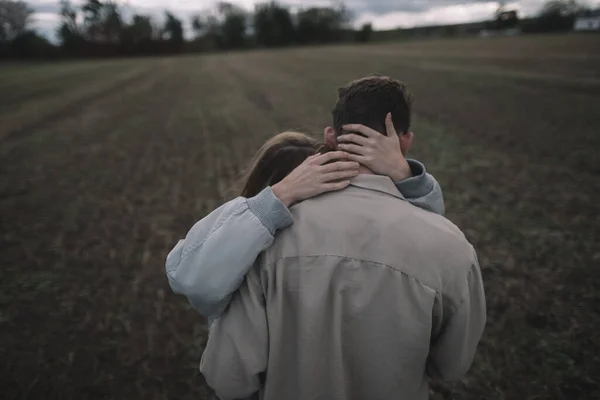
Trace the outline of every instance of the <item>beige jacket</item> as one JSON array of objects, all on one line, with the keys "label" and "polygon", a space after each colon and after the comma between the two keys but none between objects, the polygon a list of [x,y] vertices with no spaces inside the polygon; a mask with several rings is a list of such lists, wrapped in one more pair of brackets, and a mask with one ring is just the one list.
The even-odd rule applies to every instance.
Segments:
[{"label": "beige jacket", "polygon": [[475,251],[458,228],[445,218],[409,205],[388,177],[360,174],[346,190],[320,196],[291,207],[295,223],[277,237],[273,246],[261,254],[225,313],[213,324],[200,367],[207,383],[224,399],[240,399],[259,392],[259,398],[267,400],[351,400],[428,399],[428,379],[452,380],[462,377],[469,368],[486,321],[485,299],[481,274]]}]

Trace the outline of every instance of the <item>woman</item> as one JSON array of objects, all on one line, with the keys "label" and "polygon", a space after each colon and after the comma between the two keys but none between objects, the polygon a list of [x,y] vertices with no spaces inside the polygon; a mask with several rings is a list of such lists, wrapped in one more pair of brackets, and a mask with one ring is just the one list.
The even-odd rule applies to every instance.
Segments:
[{"label": "woman", "polygon": [[[444,207],[441,189],[433,177],[426,173],[423,164],[413,160],[405,160],[398,144],[396,152],[390,152],[388,143],[376,142],[386,140],[399,140],[389,123],[387,137],[363,126],[358,127],[361,134],[374,138],[370,142],[360,139],[362,149],[353,146],[353,154],[337,151],[318,154],[325,150],[317,141],[302,133],[288,132],[277,135],[265,143],[254,157],[244,177],[241,196],[226,203],[195,224],[184,239],[179,241],[167,257],[166,264],[167,276],[174,292],[185,295],[196,310],[211,320],[217,317],[228,305],[232,295],[241,284],[247,272],[259,254],[273,243],[275,234],[293,223],[293,218],[288,208],[295,203],[328,192],[342,189],[350,184],[350,179],[358,174],[358,160],[373,171],[377,170],[360,155],[362,150],[382,165],[398,165],[398,161],[405,164],[408,179],[395,183],[399,190],[409,202],[427,210],[443,214]],[[339,136],[338,141],[357,142],[355,135]],[[383,170],[377,171],[392,177]]]}]

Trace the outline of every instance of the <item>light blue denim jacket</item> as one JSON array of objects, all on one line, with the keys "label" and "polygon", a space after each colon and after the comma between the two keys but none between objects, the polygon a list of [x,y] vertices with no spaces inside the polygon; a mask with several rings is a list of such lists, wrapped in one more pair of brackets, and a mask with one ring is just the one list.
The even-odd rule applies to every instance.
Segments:
[{"label": "light blue denim jacket", "polygon": [[[276,231],[286,228],[293,223],[293,218],[289,210],[274,194],[271,188],[267,187],[256,196],[248,199],[239,197],[228,202],[212,212],[194,225],[188,233],[185,239],[179,241],[167,256],[166,269],[168,279],[173,292],[186,296],[193,308],[211,320],[217,317],[228,306],[232,295],[241,284],[246,274],[260,253],[272,245]],[[445,210],[442,191],[440,186],[433,176],[427,173],[423,164],[415,160],[408,160],[414,176],[396,184],[399,191],[412,205],[443,215]]]}]

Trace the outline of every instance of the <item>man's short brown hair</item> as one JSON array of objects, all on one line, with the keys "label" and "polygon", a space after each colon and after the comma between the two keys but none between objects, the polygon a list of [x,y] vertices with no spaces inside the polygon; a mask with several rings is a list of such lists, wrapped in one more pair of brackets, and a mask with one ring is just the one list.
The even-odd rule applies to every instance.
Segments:
[{"label": "man's short brown hair", "polygon": [[334,127],[337,136],[342,133],[342,126],[348,124],[361,124],[369,127],[381,133],[386,135],[385,124],[386,115],[391,112],[394,126],[398,134],[407,133],[410,127],[412,102],[412,97],[403,83],[390,77],[373,74],[353,81],[338,89],[338,101],[332,113]]}]

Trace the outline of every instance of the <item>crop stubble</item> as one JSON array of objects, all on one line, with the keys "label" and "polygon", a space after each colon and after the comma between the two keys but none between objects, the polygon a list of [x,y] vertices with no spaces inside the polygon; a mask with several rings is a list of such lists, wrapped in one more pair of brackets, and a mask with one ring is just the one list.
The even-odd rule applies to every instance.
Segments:
[{"label": "crop stubble", "polygon": [[[233,194],[233,182],[255,150],[272,134],[290,128],[319,133],[328,122],[338,84],[373,71],[404,79],[416,93],[415,155],[423,159],[444,187],[449,218],[460,226],[478,249],[488,292],[489,324],[473,369],[462,383],[434,387],[435,398],[496,399],[529,398],[584,399],[599,396],[600,346],[595,336],[600,322],[598,226],[600,184],[595,159],[600,125],[598,57],[585,57],[598,39],[595,35],[520,39],[428,42],[420,44],[287,50],[109,63],[104,73],[81,62],[81,71],[90,70],[97,84],[86,86],[86,74],[67,69],[70,85],[51,104],[27,85],[28,80],[11,70],[11,83],[0,79],[0,88],[11,87],[12,104],[0,106],[0,128],[2,279],[0,323],[1,384],[10,398],[131,398],[163,399],[207,398],[196,367],[207,335],[202,319],[168,289],[163,269],[165,254],[193,223]],[[46,65],[22,72],[40,77]],[[17,101],[21,119],[8,114],[15,106]],[[45,113],[35,113],[42,100]],[[55,65],[52,79],[61,79]]]}]

